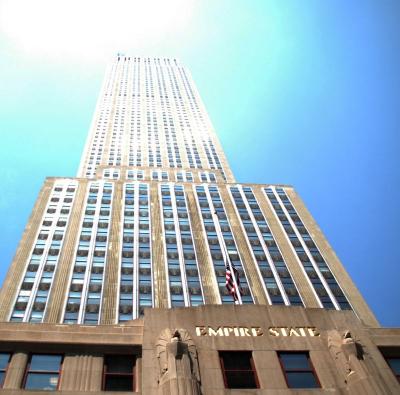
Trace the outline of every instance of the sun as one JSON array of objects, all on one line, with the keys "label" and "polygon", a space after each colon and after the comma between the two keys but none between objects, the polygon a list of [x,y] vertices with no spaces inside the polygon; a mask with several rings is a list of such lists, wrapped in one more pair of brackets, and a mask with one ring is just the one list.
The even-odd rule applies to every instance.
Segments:
[{"label": "sun", "polygon": [[94,56],[112,51],[126,51],[132,48],[141,49],[154,45],[164,39],[168,35],[183,32],[190,22],[195,4],[195,0],[114,0],[110,1],[94,0],[38,0],[34,1],[16,0],[5,0],[0,3],[0,30],[4,39],[18,49],[23,52],[40,56],[45,54],[78,56],[87,55]]}]

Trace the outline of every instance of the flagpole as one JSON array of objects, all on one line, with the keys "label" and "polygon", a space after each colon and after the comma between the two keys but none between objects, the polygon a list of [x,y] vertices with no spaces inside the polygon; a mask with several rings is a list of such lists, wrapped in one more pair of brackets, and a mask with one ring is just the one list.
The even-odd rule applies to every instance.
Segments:
[{"label": "flagpole", "polygon": [[[240,305],[241,303],[242,305],[242,300],[237,282],[235,273],[232,267],[231,261],[223,238],[222,233],[219,222],[219,219],[216,211],[215,210],[213,215],[217,218],[214,218],[214,222],[216,229],[216,231],[219,242],[221,249],[222,254],[224,258],[225,266],[227,262],[230,269],[234,284],[234,291],[238,301]],[[235,302],[236,304],[236,299]]]}]

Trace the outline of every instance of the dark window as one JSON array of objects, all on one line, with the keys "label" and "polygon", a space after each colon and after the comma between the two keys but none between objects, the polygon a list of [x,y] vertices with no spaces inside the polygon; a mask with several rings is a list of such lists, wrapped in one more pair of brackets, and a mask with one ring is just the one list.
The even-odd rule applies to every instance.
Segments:
[{"label": "dark window", "polygon": [[25,389],[54,391],[57,390],[60,374],[62,359],[62,355],[32,354],[26,372],[24,386]]},{"label": "dark window", "polygon": [[103,389],[105,391],[133,391],[135,387],[134,366],[135,368],[135,357],[130,355],[131,356],[121,355],[114,355],[112,356],[106,356],[104,366]]},{"label": "dark window", "polygon": [[0,353],[0,388],[2,388],[4,382],[7,369],[11,354],[7,353]]},{"label": "dark window", "polygon": [[252,353],[247,351],[220,351],[219,353],[221,366],[225,385],[225,388],[259,388],[259,385],[252,357]]},{"label": "dark window", "polygon": [[286,381],[289,388],[319,388],[320,386],[319,382],[312,365],[308,352],[279,352],[278,354],[283,371],[285,375]]},{"label": "dark window", "polygon": [[400,384],[400,348],[396,347],[381,347],[380,350],[386,361],[389,366],[393,372],[393,373],[399,382]]},{"label": "dark window", "polygon": [[389,357],[385,359],[392,370],[398,381],[400,382],[400,357]]}]

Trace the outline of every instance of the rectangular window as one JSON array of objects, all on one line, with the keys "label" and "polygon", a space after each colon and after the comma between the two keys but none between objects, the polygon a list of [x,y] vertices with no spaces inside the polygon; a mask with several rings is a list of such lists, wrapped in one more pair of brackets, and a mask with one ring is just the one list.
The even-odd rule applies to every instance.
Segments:
[{"label": "rectangular window", "polygon": [[394,374],[399,382],[400,384],[400,357],[389,357],[385,359],[392,370]]},{"label": "rectangular window", "polygon": [[7,369],[10,359],[11,354],[7,353],[0,353],[0,389],[3,386],[6,374]]},{"label": "rectangular window", "polygon": [[289,388],[319,388],[320,386],[319,382],[311,362],[308,352],[279,352],[278,355],[287,384]]},{"label": "rectangular window", "polygon": [[103,391],[134,391],[135,387],[135,379],[134,370],[136,361],[135,356],[129,355],[110,355],[105,357],[103,376]]},{"label": "rectangular window", "polygon": [[380,350],[387,363],[391,369],[393,373],[399,382],[400,384],[400,348],[396,347],[381,347]]},{"label": "rectangular window", "polygon": [[57,391],[60,374],[62,359],[62,355],[32,354],[25,373],[24,389],[38,390]]},{"label": "rectangular window", "polygon": [[220,360],[225,386],[225,388],[239,389],[242,388],[259,388],[258,378],[257,377],[251,352],[247,351],[220,351],[219,354]]}]

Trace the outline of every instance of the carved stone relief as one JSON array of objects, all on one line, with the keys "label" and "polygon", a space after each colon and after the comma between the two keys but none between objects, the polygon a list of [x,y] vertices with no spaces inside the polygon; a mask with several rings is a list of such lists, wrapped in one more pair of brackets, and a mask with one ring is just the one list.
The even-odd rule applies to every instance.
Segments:
[{"label": "carved stone relief", "polygon": [[156,344],[156,351],[159,369],[159,374],[158,381],[160,394],[191,394],[195,395],[200,394],[200,374],[196,347],[189,333],[184,329],[176,329],[172,330],[167,328],[161,332]]}]

